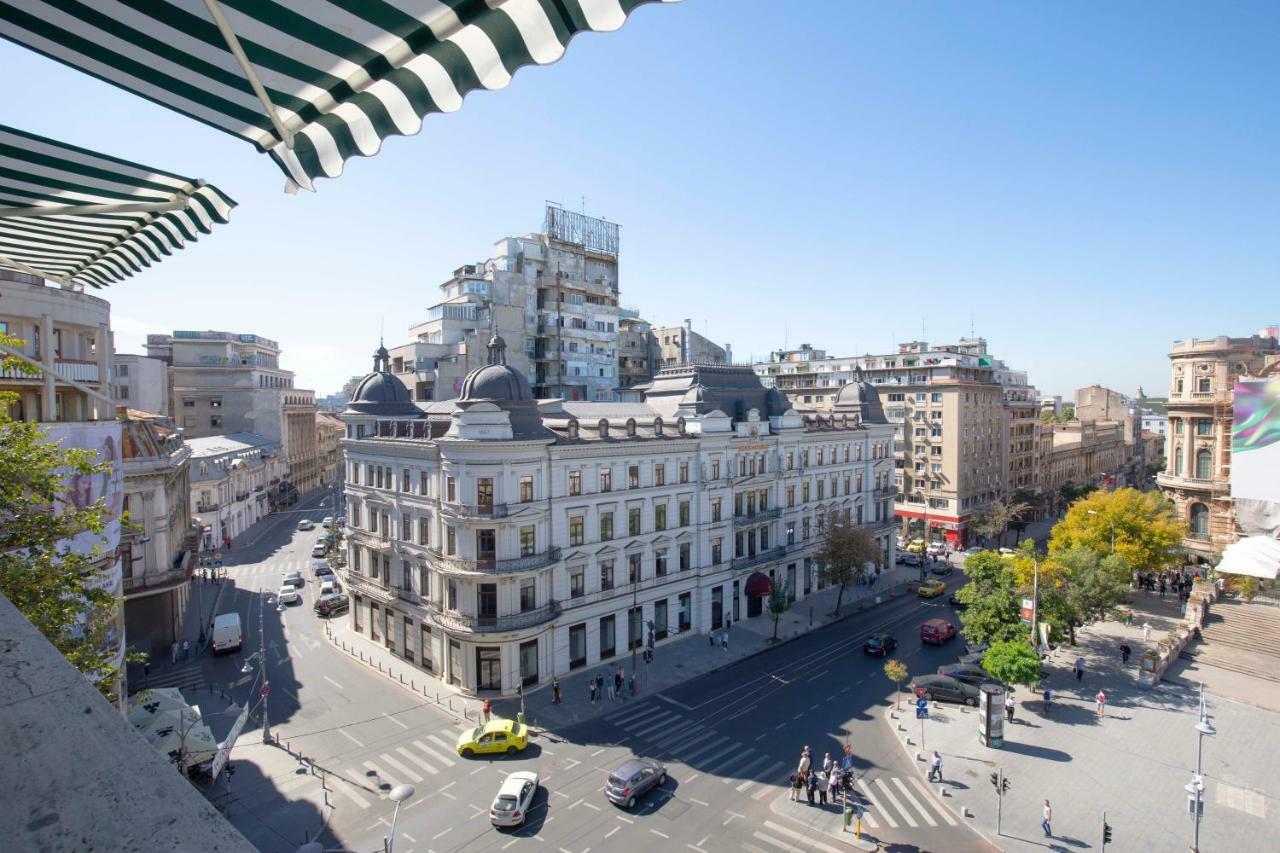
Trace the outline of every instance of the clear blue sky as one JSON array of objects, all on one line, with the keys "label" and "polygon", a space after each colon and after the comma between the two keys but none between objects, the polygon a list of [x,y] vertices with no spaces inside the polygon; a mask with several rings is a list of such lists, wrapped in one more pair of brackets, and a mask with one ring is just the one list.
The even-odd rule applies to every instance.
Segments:
[{"label": "clear blue sky", "polygon": [[147,331],[205,327],[252,332],[279,339],[300,383],[326,393],[367,368],[383,322],[388,342],[402,342],[454,267],[487,257],[497,237],[537,230],[547,198],[622,223],[621,298],[656,323],[686,318],[743,357],[806,341],[836,354],[886,351],[901,339],[953,340],[973,329],[1045,391],[1058,394],[1091,383],[1166,393],[1169,342],[1190,336],[1244,335],[1280,318],[1280,50],[1280,8],[1274,3],[908,3],[690,0],[671,7],[643,6],[617,34],[583,34],[556,66],[523,69],[506,91],[473,93],[459,113],[430,117],[417,137],[391,139],[376,158],[352,160],[339,180],[318,182],[318,193],[285,196],[277,166],[239,141],[5,42],[0,47],[7,84],[4,123],[212,182],[241,202],[231,223],[165,263],[108,290],[119,349],[137,352]]}]

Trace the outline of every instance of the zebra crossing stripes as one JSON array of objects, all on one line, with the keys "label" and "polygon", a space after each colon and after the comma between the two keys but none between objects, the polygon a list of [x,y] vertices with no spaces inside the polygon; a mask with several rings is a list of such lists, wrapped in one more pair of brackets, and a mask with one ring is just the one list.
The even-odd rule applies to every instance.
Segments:
[{"label": "zebra crossing stripes", "polygon": [[129,685],[131,691],[159,688],[176,687],[182,689],[191,689],[205,685],[208,680],[201,661],[196,660],[167,669],[155,668],[149,677],[135,678]]},{"label": "zebra crossing stripes", "polygon": [[886,800],[892,804],[910,827],[917,828],[919,825],[909,811],[903,808],[883,778],[878,778],[874,780],[877,788]]},{"label": "zebra crossing stripes", "polygon": [[762,769],[772,758],[766,754],[761,754],[755,759],[751,761],[746,765],[734,771],[734,775],[726,775],[723,781],[726,784],[739,780],[734,777],[748,777],[752,774]]},{"label": "zebra crossing stripes", "polygon": [[415,739],[411,744],[443,764],[447,767],[452,767],[456,763],[451,759],[446,757],[420,741]]},{"label": "zebra crossing stripes", "polygon": [[387,753],[383,753],[378,756],[380,760],[405,777],[412,782],[422,782],[424,777],[411,769],[404,763],[397,760]]},{"label": "zebra crossing stripes", "polygon": [[786,850],[802,849],[820,851],[824,853],[843,853],[838,848],[809,837],[799,832],[790,829],[774,822],[765,820],[762,827],[770,833],[776,833],[790,839],[786,842],[781,842],[769,835],[758,831],[753,834],[756,839],[780,848]]},{"label": "zebra crossing stripes", "polygon": [[661,751],[662,754],[673,755],[680,751],[688,749],[715,735],[714,730],[706,729],[696,732],[690,737],[683,737],[679,740],[664,747]]},{"label": "zebra crossing stripes", "polygon": [[[349,799],[362,809],[368,809],[371,805],[370,801],[356,791],[352,790],[353,786],[345,782],[338,782],[333,786],[332,790],[336,791]],[[348,771],[349,775],[352,772]]]},{"label": "zebra crossing stripes", "polygon": [[675,724],[666,731],[655,737],[648,739],[651,745],[661,748],[668,744],[675,743],[687,738],[690,734],[703,731],[703,727],[695,722],[685,722]]},{"label": "zebra crossing stripes", "polygon": [[438,775],[439,770],[432,765],[405,748],[403,747],[397,747],[395,751],[409,761],[418,766],[432,775]]},{"label": "zebra crossing stripes", "polygon": [[627,728],[631,733],[638,737],[645,737],[650,733],[665,728],[669,728],[678,720],[683,719],[676,714],[669,712],[661,712],[658,716],[649,718],[644,725]]},{"label": "zebra crossing stripes", "polygon": [[[856,784],[876,814],[882,815],[890,828],[898,828],[898,824],[891,815],[882,808],[878,796],[874,795],[870,787],[864,778],[859,778]],[[877,822],[872,813],[868,812],[864,817],[871,828],[878,828]]]},{"label": "zebra crossing stripes", "polygon": [[722,745],[730,741],[725,735],[717,735],[714,739],[691,753],[682,757],[682,761],[687,764],[703,756],[714,749],[718,749]]},{"label": "zebra crossing stripes", "polygon": [[917,810],[929,826],[935,827],[938,825],[927,809],[922,806],[911,791],[905,786],[900,778],[894,777],[892,781],[902,794]]},{"label": "zebra crossing stripes", "polygon": [[647,715],[653,711],[656,706],[653,702],[643,702],[640,704],[614,713],[605,717],[605,719],[614,724],[625,728],[627,723],[636,721],[643,717],[647,719]]},{"label": "zebra crossing stripes", "polygon": [[[455,747],[437,736],[433,734],[426,734],[426,739],[442,748],[448,753],[453,753]],[[436,756],[447,766],[453,766],[455,762],[451,759],[440,756]],[[418,740],[413,743],[419,745]],[[428,747],[422,746],[424,750]]]},{"label": "zebra crossing stripes", "polygon": [[917,777],[912,777],[910,781],[923,795],[926,801],[932,803],[937,812],[942,816],[946,823],[952,826],[958,825],[958,823],[951,815],[948,809],[944,806],[937,803],[934,798],[936,796],[926,788],[924,784]]}]

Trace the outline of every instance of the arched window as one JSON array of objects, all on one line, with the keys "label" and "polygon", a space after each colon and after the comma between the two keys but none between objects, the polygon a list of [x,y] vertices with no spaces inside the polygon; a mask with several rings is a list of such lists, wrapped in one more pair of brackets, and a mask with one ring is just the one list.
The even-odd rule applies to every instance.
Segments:
[{"label": "arched window", "polygon": [[607,438],[609,433],[609,426],[606,419],[601,419],[598,423],[598,433],[600,438]]},{"label": "arched window", "polygon": [[1195,477],[1198,479],[1212,479],[1212,454],[1210,450],[1206,449],[1201,449],[1196,452],[1195,461]]},{"label": "arched window", "polygon": [[1207,539],[1209,532],[1209,511],[1207,506],[1202,503],[1195,503],[1191,505],[1189,513],[1190,519],[1191,534],[1193,538]]},{"label": "arched window", "polygon": [[679,417],[676,422],[677,426],[677,430],[680,435],[686,434],[686,421],[683,417]]},{"label": "arched window", "polygon": [[1174,449],[1174,476],[1182,476],[1184,465],[1183,459],[1184,457],[1182,445],[1177,445]]},{"label": "arched window", "polygon": [[664,423],[661,417],[657,417],[654,421],[653,428],[656,436],[662,436]]},{"label": "arched window", "polygon": [[636,437],[636,421],[633,419],[628,419],[626,423],[626,435],[629,437]]},{"label": "arched window", "polygon": [[579,422],[575,419],[569,420],[568,429],[568,433],[569,437],[574,439],[578,438]]}]

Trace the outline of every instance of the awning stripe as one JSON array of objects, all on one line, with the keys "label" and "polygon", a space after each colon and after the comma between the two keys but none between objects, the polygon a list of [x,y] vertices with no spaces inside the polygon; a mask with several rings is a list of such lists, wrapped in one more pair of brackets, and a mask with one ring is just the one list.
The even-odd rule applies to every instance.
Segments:
[{"label": "awning stripe", "polygon": [[616,30],[640,4],[678,0],[241,0],[216,0],[288,134],[293,133],[294,149],[286,147],[202,0],[0,0],[0,35],[241,138],[268,152],[295,183],[311,189],[314,178],[339,176],[348,158],[375,155],[388,136],[417,134],[426,114],[458,110],[469,91],[506,87],[519,67],[555,63],[578,32]]},{"label": "awning stripe", "polygon": [[215,223],[226,223],[235,202],[215,188],[185,177],[100,154],[0,125],[0,213],[18,213],[27,208],[62,208],[80,205],[163,204],[174,202],[185,205],[171,210],[79,213],[65,210],[47,215],[0,215],[0,254],[55,279],[64,279],[96,287],[119,281],[169,256],[202,234],[209,234]]}]

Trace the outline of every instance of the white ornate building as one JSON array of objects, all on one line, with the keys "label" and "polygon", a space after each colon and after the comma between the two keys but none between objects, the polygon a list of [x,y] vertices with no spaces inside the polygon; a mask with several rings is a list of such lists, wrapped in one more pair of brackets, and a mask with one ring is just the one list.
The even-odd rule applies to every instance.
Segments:
[{"label": "white ornate building", "polygon": [[467,692],[502,691],[549,682],[552,676],[624,655],[633,647],[692,631],[706,632],[758,614],[772,580],[800,600],[823,585],[813,559],[825,523],[865,524],[881,543],[885,564],[893,560],[893,427],[886,422],[874,388],[865,383],[846,385],[831,412],[801,417],[778,391],[766,389],[748,367],[688,365],[661,370],[639,404],[535,400],[523,374],[505,365],[505,343],[497,336],[489,345],[489,363],[467,375],[458,400],[415,402],[388,368],[388,353],[380,348],[344,415],[350,616],[356,631]]}]

